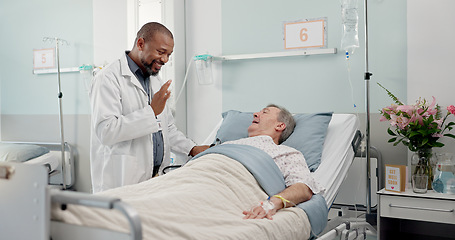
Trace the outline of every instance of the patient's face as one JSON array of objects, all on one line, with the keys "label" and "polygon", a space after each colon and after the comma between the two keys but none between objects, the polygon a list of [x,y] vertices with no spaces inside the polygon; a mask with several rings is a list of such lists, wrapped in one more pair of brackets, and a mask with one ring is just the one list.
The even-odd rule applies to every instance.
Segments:
[{"label": "patient's face", "polygon": [[252,137],[262,135],[268,135],[272,137],[276,134],[276,128],[280,123],[278,120],[278,118],[280,111],[278,108],[272,107],[268,107],[263,109],[259,112],[254,113],[254,118],[252,124],[249,126],[248,131],[249,137]]}]

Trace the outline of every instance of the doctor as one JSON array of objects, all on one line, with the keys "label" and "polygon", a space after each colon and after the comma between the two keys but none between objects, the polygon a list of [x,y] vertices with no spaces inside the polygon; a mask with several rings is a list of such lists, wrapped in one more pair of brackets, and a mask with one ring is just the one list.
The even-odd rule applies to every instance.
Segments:
[{"label": "doctor", "polygon": [[209,146],[198,146],[175,127],[171,112],[166,103],[170,96],[169,88],[171,80],[163,84],[158,74],[162,66],[167,63],[174,47],[173,35],[167,28],[159,23],[152,22],[144,25],[138,32],[133,49],[124,53],[121,57],[100,71],[95,77],[89,93],[91,105],[92,119],[91,147],[90,152],[91,173],[93,192],[98,192],[117,187],[141,182],[151,178],[170,163],[170,150],[193,156],[205,150]]}]

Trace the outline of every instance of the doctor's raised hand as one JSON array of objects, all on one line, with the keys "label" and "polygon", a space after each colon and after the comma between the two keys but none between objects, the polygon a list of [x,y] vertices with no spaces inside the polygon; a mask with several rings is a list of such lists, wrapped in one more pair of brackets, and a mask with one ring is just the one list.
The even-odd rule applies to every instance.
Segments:
[{"label": "doctor's raised hand", "polygon": [[152,108],[156,116],[162,113],[166,105],[166,103],[169,98],[171,93],[170,90],[168,90],[172,80],[168,80],[165,84],[163,84],[159,91],[154,94],[150,105]]}]

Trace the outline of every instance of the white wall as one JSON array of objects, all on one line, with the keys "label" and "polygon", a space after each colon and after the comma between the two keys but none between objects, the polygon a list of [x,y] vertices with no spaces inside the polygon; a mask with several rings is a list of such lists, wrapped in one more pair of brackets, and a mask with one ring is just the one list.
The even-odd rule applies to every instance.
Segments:
[{"label": "white wall", "polygon": [[[173,33],[174,39],[174,51],[169,60],[169,61],[162,70],[162,77],[165,82],[170,79],[174,80],[171,86],[173,92],[170,101],[167,102],[171,107],[176,109],[174,115],[177,127],[184,133],[186,133],[186,117],[187,107],[185,99],[186,99],[186,94],[184,91],[176,104],[175,102],[178,93],[182,88],[183,81],[186,69],[186,54],[185,50],[186,42],[185,19],[185,0],[168,0],[162,2],[164,11],[163,16],[163,24]],[[182,157],[186,160],[186,155]],[[187,89],[183,85],[184,90]]]},{"label": "white wall", "polygon": [[[194,64],[190,71],[187,88],[188,93],[187,104],[187,135],[199,144],[203,144],[202,143],[221,119],[222,103],[222,75],[221,62],[213,62],[212,67],[214,84],[208,85],[200,85],[198,82],[195,69]],[[193,0],[191,1],[186,1],[186,46],[187,60],[190,61],[193,56],[203,54],[210,54],[214,56],[221,56],[222,52],[221,39],[221,0]]]},{"label": "white wall", "polygon": [[[431,1],[423,0],[413,0],[407,2],[407,14],[408,56],[407,103],[412,105],[420,96],[430,101],[433,95],[444,112],[446,107],[455,104],[454,91],[455,87],[455,83],[453,75],[453,69],[455,65],[455,49],[452,45],[455,38],[455,30],[453,26],[455,23],[455,15],[452,13],[455,8],[455,1],[451,0],[435,0]],[[442,142],[447,145],[443,148],[434,150],[437,152],[448,152],[455,153],[455,141],[452,139],[444,138]],[[455,117],[451,116],[450,120],[454,121]]]},{"label": "white wall", "polygon": [[123,0],[93,0],[93,26],[94,64],[97,66],[103,66],[120,57],[123,51],[124,51],[132,46],[127,46],[128,40],[128,32],[127,25],[128,21],[127,14],[127,1]]}]

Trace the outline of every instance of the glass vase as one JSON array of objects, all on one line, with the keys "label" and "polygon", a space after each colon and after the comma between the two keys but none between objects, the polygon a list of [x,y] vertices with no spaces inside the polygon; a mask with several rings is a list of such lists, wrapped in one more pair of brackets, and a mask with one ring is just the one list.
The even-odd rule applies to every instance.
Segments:
[{"label": "glass vase", "polygon": [[433,170],[435,166],[436,162],[436,160],[434,156],[431,148],[426,148],[424,149],[420,149],[413,153],[412,157],[411,158],[412,171],[412,175],[423,174],[427,175],[428,177],[428,184],[427,186],[428,190],[432,190],[432,184],[434,176],[433,174]]}]

